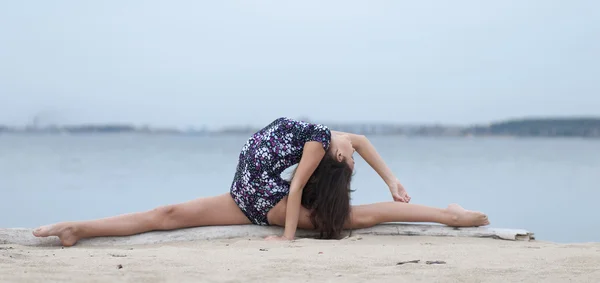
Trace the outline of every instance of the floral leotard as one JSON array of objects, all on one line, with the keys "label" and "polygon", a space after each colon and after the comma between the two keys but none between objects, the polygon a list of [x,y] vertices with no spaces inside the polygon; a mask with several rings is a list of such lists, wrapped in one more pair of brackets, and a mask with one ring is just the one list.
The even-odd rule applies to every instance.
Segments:
[{"label": "floral leotard", "polygon": [[314,124],[283,117],[274,121],[250,137],[243,147],[239,156],[237,168],[230,192],[232,198],[252,223],[259,225],[269,225],[266,214],[289,193],[290,183],[281,177],[281,173],[291,166],[300,162],[305,142],[314,141],[321,143],[325,151],[330,147],[331,133],[328,127],[320,124]]}]

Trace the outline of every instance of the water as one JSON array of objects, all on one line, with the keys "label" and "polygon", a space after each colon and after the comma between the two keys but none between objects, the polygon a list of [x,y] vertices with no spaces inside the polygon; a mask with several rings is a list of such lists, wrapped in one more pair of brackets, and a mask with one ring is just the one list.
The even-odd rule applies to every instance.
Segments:
[{"label": "water", "polygon": [[[31,227],[66,220],[83,220],[148,209],[161,205],[227,192],[233,176],[239,150],[247,137],[196,137],[128,135],[78,136],[0,136],[0,227]],[[575,242],[600,241],[600,222],[596,208],[600,197],[600,141],[575,139],[479,139],[372,137],[371,140],[389,166],[406,187],[414,203],[443,207],[452,202],[460,203],[467,208],[487,212],[493,227],[522,228],[535,232],[538,239],[559,242]],[[392,200],[388,189],[376,173],[357,156],[353,203],[359,204]]]}]

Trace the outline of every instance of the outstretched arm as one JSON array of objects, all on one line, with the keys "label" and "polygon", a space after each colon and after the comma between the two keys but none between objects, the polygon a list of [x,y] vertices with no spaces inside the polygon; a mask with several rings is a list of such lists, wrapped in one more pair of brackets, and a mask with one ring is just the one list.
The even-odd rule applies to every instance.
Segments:
[{"label": "outstretched arm", "polygon": [[349,136],[353,146],[356,151],[379,175],[388,186],[395,201],[409,202],[410,198],[400,182],[386,164],[373,145],[366,136],[349,133],[340,132],[336,131],[332,131],[333,134],[344,134]]},{"label": "outstretched arm", "polygon": [[316,169],[324,156],[325,152],[320,142],[308,141],[304,147],[302,157],[298,165],[290,185],[290,190],[288,196],[286,213],[285,228],[283,238],[279,237],[275,237],[284,240],[293,240],[297,229],[303,189],[310,177]]}]

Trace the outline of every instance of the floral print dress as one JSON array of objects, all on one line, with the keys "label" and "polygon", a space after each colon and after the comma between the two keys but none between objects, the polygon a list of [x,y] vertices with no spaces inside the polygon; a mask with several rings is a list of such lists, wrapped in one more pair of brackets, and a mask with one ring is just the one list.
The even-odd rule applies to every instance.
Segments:
[{"label": "floral print dress", "polygon": [[266,214],[289,193],[290,183],[281,177],[281,173],[291,166],[300,162],[305,142],[313,141],[320,142],[326,152],[329,148],[331,137],[331,133],[328,127],[320,124],[314,124],[283,117],[274,121],[250,137],[243,147],[240,154],[236,172],[230,191],[232,198],[252,223],[259,225],[269,225]]}]

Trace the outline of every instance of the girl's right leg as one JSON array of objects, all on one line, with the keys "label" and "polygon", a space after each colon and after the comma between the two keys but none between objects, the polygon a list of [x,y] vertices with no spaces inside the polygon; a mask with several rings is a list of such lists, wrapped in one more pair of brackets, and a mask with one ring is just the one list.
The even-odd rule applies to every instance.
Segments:
[{"label": "girl's right leg", "polygon": [[58,236],[64,246],[73,246],[79,239],[104,236],[127,236],[155,230],[168,230],[191,227],[218,225],[231,225],[252,224],[233,200],[231,194],[227,193],[219,196],[197,199],[183,203],[159,207],[149,211],[133,213],[95,220],[72,222],[63,222],[38,228],[32,232],[37,237]]}]

